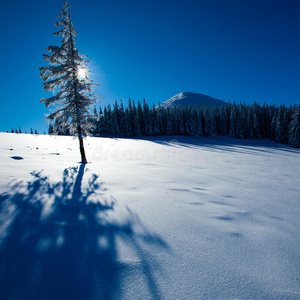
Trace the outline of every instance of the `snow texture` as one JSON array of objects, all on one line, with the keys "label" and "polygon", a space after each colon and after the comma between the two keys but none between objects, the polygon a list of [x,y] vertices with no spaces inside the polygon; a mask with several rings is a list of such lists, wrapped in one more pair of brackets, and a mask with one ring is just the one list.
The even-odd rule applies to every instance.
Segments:
[{"label": "snow texture", "polygon": [[[0,283],[1,299],[131,299],[299,299],[299,247],[300,151],[266,140],[238,140],[221,136],[214,140],[203,137],[197,138],[183,137],[140,139],[87,138],[85,142],[89,164],[79,164],[78,142],[71,137],[59,136],[43,136],[1,133],[0,156]],[[17,156],[24,159],[11,159]]]},{"label": "snow texture", "polygon": [[223,106],[227,104],[226,102],[209,96],[197,93],[187,92],[183,92],[185,93],[180,93],[167,100],[161,104],[159,105],[164,108],[176,106],[194,106],[192,105],[196,106],[194,107],[207,105],[208,106]]}]

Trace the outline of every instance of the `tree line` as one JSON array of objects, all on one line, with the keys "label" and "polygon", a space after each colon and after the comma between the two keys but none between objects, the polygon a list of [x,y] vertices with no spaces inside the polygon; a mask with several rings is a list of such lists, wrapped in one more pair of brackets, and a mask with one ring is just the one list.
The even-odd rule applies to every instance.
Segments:
[{"label": "tree line", "polygon": [[[123,102],[118,103],[117,101],[111,106],[110,104],[98,110],[94,108],[93,114],[89,116],[89,122],[93,125],[91,133],[94,136],[121,136],[125,137],[187,135],[196,136],[210,136],[214,138],[219,135],[225,135],[240,139],[253,138],[269,138],[277,142],[288,144],[293,147],[300,147],[300,105],[288,106],[283,104],[279,106],[254,103],[251,106],[244,103],[229,103],[224,106],[209,107],[205,106],[167,107],[169,108],[155,107],[154,105],[150,108],[146,101],[136,103],[129,98],[128,106],[124,107]],[[60,122],[55,122],[49,126],[49,134],[54,133],[64,135],[68,135],[69,131],[60,126]]]},{"label": "tree line", "polygon": [[[18,133],[16,134],[20,133],[20,134],[24,132],[22,131],[21,127],[18,128],[20,129],[14,128],[16,129],[12,128],[10,132],[11,133]],[[32,128],[30,130],[30,134],[34,134],[38,135],[38,132],[35,128],[34,132]],[[25,134],[27,134],[27,131],[25,131]],[[7,131],[6,131],[7,133],[9,132]],[[44,134],[46,134],[45,131]]]}]

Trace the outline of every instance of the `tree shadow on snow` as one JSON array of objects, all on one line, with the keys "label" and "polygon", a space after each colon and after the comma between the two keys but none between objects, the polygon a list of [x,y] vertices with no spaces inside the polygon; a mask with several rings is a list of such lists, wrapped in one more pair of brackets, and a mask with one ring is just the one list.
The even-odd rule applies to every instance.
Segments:
[{"label": "tree shadow on snow", "polygon": [[[124,284],[130,284],[124,274],[136,274],[144,283],[148,299],[161,299],[160,291],[153,274],[153,269],[160,267],[151,261],[151,266],[145,248],[154,246],[167,249],[167,245],[157,236],[148,232],[137,216],[128,209],[123,222],[112,217],[116,204],[115,199],[105,200],[103,183],[98,183],[98,175],[91,175],[87,184],[84,189],[82,183],[86,165],[82,164],[79,168],[71,168],[64,170],[62,182],[52,183],[48,177],[39,172],[32,173],[33,179],[25,185],[21,182],[13,184],[8,192],[0,194],[0,296],[1,300],[20,299],[41,299],[46,300],[73,299],[124,299],[123,288]],[[118,256],[120,240],[135,256],[135,262],[121,262]]]},{"label": "tree shadow on snow", "polygon": [[251,154],[255,155],[259,154],[265,156],[269,154],[274,152],[274,150],[278,150],[293,153],[300,153],[299,149],[289,147],[288,145],[284,144],[277,143],[268,139],[236,139],[231,137],[225,136],[220,136],[214,139],[210,137],[202,136],[198,137],[188,136],[169,136],[170,140],[166,139],[166,137],[156,137],[156,139],[151,141],[159,144],[167,146],[180,147],[205,150],[211,151],[218,150],[241,153],[246,154]]}]

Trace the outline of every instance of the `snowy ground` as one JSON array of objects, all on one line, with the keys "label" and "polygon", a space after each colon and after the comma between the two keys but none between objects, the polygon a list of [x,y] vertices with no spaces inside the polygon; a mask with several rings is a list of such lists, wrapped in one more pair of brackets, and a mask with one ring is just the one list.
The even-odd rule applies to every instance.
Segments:
[{"label": "snowy ground", "polygon": [[300,299],[300,293],[300,242],[299,202],[300,198],[300,151],[268,141],[249,141],[220,137],[214,140],[208,138],[168,137],[143,140],[96,138],[87,138],[85,142],[87,158],[91,162],[85,166],[79,164],[78,142],[70,137],[55,137],[0,133],[0,296],[1,300],[22,299],[129,299]]}]

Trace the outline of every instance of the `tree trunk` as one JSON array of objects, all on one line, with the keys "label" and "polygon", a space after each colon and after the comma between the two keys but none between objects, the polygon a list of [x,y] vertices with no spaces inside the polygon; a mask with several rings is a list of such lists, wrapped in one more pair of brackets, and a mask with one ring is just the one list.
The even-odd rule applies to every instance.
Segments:
[{"label": "tree trunk", "polygon": [[78,129],[78,136],[80,149],[81,159],[81,163],[85,164],[86,162],[87,164],[87,159],[86,159],[84,147],[82,135],[81,127],[79,124]]}]

